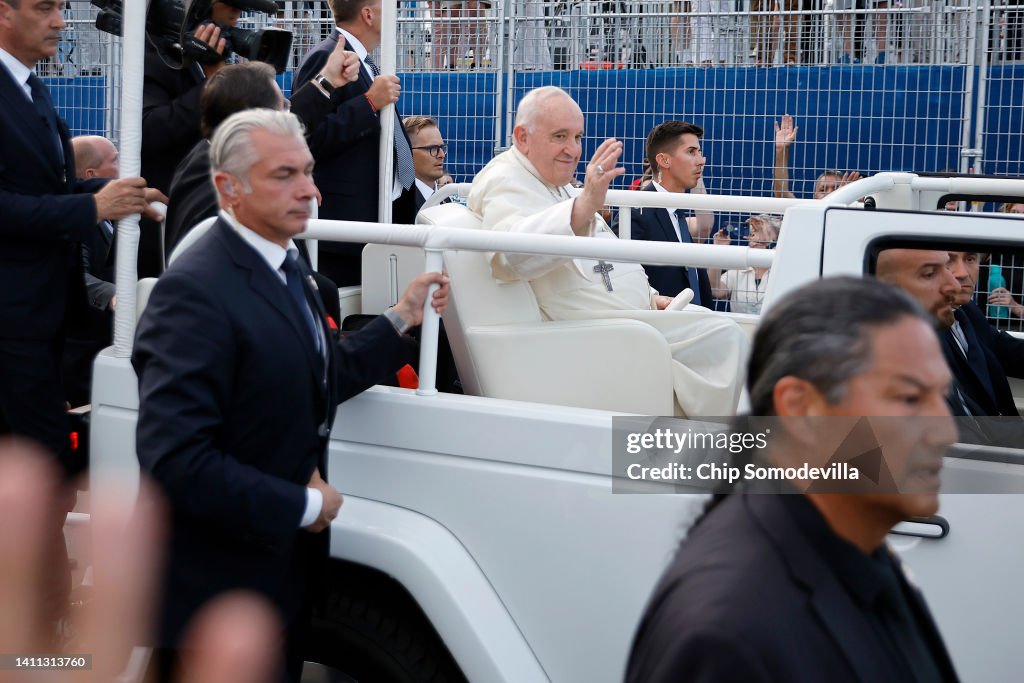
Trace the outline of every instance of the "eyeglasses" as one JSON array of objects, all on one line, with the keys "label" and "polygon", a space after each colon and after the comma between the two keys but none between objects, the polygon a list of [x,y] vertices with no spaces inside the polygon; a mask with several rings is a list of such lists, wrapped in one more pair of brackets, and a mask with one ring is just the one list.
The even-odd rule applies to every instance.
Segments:
[{"label": "eyeglasses", "polygon": [[438,158],[443,155],[447,156],[448,144],[444,143],[440,145],[415,146],[410,149],[417,150],[425,150],[431,157]]}]

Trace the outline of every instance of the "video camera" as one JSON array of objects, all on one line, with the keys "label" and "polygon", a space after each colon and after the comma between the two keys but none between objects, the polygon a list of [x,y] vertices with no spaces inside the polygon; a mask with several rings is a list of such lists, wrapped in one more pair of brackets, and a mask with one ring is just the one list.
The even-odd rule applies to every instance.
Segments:
[{"label": "video camera", "polygon": [[[216,63],[235,53],[245,58],[269,63],[280,74],[286,69],[292,40],[291,31],[271,28],[253,31],[221,25],[221,35],[225,40],[224,54],[219,54],[210,46],[194,37],[195,28],[211,21],[213,0],[151,0],[147,11],[146,36],[165,57],[181,65],[187,57],[201,64]],[[91,0],[92,4],[101,10],[94,23],[99,30],[119,36],[123,35],[123,0]],[[277,3],[272,0],[221,0],[243,11],[254,11],[272,15],[278,11]]]}]

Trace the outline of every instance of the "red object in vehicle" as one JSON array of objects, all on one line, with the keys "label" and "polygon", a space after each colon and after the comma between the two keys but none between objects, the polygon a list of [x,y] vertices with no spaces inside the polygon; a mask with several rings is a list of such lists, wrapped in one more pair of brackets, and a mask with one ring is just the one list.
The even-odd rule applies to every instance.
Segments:
[{"label": "red object in vehicle", "polygon": [[397,377],[400,388],[414,389],[418,389],[418,376],[412,366],[406,363],[397,373]]}]

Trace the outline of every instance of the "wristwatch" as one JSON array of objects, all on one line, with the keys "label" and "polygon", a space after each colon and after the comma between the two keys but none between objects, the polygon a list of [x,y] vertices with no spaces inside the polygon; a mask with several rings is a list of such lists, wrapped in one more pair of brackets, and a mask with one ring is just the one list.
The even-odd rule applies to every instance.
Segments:
[{"label": "wristwatch", "polygon": [[412,326],[394,310],[394,307],[390,307],[384,311],[384,317],[387,318],[399,335],[405,334]]},{"label": "wristwatch", "polygon": [[326,76],[321,71],[311,80],[314,85],[325,97],[330,98],[335,88],[335,87]]}]

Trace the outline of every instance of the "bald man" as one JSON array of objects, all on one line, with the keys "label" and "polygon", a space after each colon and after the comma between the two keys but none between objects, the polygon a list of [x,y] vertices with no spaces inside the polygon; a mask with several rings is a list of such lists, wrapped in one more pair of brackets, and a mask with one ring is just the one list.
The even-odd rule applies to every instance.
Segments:
[{"label": "bald man", "polygon": [[85,179],[100,178],[116,178],[119,174],[119,154],[115,145],[105,137],[93,135],[85,135],[72,138],[72,145],[76,167],[77,176]]},{"label": "bald man", "polygon": [[918,249],[887,249],[879,255],[876,268],[876,277],[904,290],[919,302],[937,321],[943,343],[943,350],[955,380],[955,385],[949,396],[950,407],[956,415],[985,416],[1018,416],[1007,379],[1007,371],[1000,359],[1012,360],[1013,373],[1021,371],[1024,342],[993,330],[982,315],[971,315],[971,309],[978,310],[973,304],[965,306],[964,288],[973,286],[977,273],[971,274],[971,262],[977,258],[965,258],[965,253]]}]

